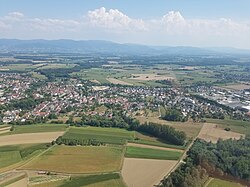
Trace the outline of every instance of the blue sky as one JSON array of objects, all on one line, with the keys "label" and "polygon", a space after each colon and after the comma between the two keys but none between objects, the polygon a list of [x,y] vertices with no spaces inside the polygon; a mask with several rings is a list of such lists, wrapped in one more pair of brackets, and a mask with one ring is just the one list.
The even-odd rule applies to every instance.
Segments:
[{"label": "blue sky", "polygon": [[206,47],[213,46],[219,47],[222,46],[244,48],[250,48],[250,0],[159,0],[155,1],[151,0],[71,0],[0,0],[0,34],[1,38],[9,38],[32,39],[36,38],[53,39],[65,38],[78,40],[89,39],[95,39],[110,40],[123,43],[138,43],[152,45],[185,45]]}]

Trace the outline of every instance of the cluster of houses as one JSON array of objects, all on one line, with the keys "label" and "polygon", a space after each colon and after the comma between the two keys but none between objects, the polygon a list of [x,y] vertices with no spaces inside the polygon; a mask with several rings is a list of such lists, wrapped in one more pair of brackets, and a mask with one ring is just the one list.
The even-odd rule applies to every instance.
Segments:
[{"label": "cluster of houses", "polygon": [[[87,81],[72,79],[73,80],[46,82],[40,86],[32,90],[33,98],[40,101],[35,107],[28,111],[24,112],[20,109],[9,110],[2,112],[2,121],[6,123],[17,120],[24,121],[30,118],[42,117],[46,117],[51,114],[56,115],[63,115],[71,112],[79,114],[92,115],[96,115],[112,117],[112,108],[118,107],[122,111],[130,115],[145,115],[143,111],[147,110],[154,111],[159,111],[160,107],[177,109],[182,112],[183,116],[203,116],[208,113],[212,114],[222,112],[224,111],[221,107],[199,100],[180,88],[146,87],[142,87],[115,85],[103,86]],[[0,79],[1,83],[0,88],[0,106],[27,97],[26,92],[36,81],[36,80],[20,74],[0,74]],[[211,87],[199,86],[194,90],[205,98],[214,100],[224,105],[232,107],[236,106],[245,106],[250,100],[249,98],[250,94],[246,92],[235,92],[218,88],[209,88]],[[107,110],[98,110],[102,106],[106,106]]]}]

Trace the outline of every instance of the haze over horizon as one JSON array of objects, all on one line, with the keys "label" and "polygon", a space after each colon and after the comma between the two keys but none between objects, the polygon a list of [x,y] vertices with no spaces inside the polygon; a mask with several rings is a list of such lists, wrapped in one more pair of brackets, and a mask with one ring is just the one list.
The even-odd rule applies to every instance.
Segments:
[{"label": "haze over horizon", "polygon": [[21,2],[14,0],[2,0],[0,3],[0,34],[1,38],[28,39],[47,39],[51,40],[58,39],[89,40],[106,40],[121,43],[131,43],[158,46],[183,46],[206,47],[230,47],[246,49],[250,49],[250,13],[248,9],[250,2],[246,0],[232,1],[234,0],[223,0],[219,2],[214,0],[207,2],[197,2],[193,0],[186,2],[179,0],[174,2],[170,1],[145,2],[140,0],[135,2],[131,0],[124,2],[120,0],[114,2],[110,0],[102,1],[97,0],[85,2],[77,0],[73,3],[65,0],[56,0],[52,2],[48,0],[41,2],[34,2],[30,0],[25,0]]}]

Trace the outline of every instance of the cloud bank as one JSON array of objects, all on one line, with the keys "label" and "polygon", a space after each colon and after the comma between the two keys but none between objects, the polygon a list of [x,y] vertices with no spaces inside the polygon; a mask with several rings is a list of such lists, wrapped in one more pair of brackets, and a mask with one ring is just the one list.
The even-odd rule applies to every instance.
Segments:
[{"label": "cloud bank", "polygon": [[186,18],[178,11],[169,11],[159,19],[146,19],[132,18],[117,9],[107,9],[103,7],[94,10],[90,10],[81,17],[73,19],[68,19],[27,17],[23,12],[11,12],[5,16],[0,17],[0,32],[1,38],[12,38],[31,39],[35,38],[56,39],[60,38],[83,39],[96,39],[111,40],[121,42],[125,42],[142,43],[152,45],[182,45],[205,46],[230,46],[246,48],[250,48],[250,22],[239,22],[228,18],[210,19],[192,19]]}]

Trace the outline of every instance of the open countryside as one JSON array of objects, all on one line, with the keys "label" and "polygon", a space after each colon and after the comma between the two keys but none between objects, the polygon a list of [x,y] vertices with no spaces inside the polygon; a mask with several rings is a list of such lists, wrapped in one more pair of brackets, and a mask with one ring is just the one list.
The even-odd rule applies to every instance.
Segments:
[{"label": "open countryside", "polygon": [[250,5],[250,1],[242,0],[233,0],[175,1],[131,0],[79,1],[59,0],[61,1],[38,0],[34,3],[30,0],[1,0],[0,5],[0,187],[246,187],[250,186]]}]

